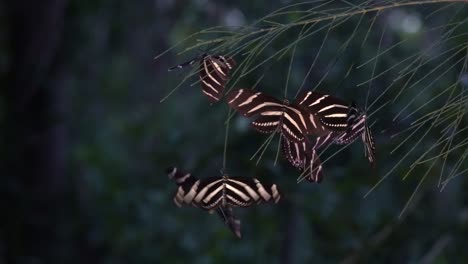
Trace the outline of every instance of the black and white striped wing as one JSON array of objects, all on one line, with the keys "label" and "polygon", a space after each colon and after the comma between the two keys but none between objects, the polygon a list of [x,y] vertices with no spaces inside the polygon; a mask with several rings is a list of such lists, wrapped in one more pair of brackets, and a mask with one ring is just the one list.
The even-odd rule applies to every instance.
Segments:
[{"label": "black and white striped wing", "polygon": [[281,139],[281,146],[283,154],[286,158],[293,166],[302,170],[307,166],[308,166],[307,157],[307,153],[310,149],[310,145],[307,140],[305,140],[301,142],[294,142],[290,141],[283,137]]},{"label": "black and white striped wing", "polygon": [[176,194],[173,199],[174,203],[180,208],[183,204],[191,204],[190,200],[187,203],[184,199],[190,194],[188,194],[194,187],[199,185],[198,179],[193,176],[189,173],[182,171],[175,167],[172,167],[166,170],[169,178],[175,181],[178,186],[179,186]]},{"label": "black and white striped wing", "polygon": [[342,131],[346,130],[348,124],[348,120],[349,104],[341,100],[330,95],[309,91],[307,91],[300,94],[296,99],[295,103],[304,107],[308,109],[310,112],[315,114],[320,117],[320,121],[322,125],[331,130],[336,131]]},{"label": "black and white striped wing", "polygon": [[245,207],[249,206],[255,203],[258,204],[264,202],[278,202],[280,198],[280,194],[275,184],[270,185],[262,183],[256,178],[238,177],[231,177],[226,180],[226,194],[228,199],[228,203],[232,205],[232,206]]},{"label": "black and white striped wing", "polygon": [[376,161],[376,147],[374,139],[370,129],[367,124],[367,122],[365,122],[365,127],[363,135],[362,133],[362,138],[365,148],[365,154],[367,157],[372,167],[375,167]]},{"label": "black and white striped wing", "polygon": [[332,143],[333,141],[332,133],[322,137],[317,137],[313,146],[309,141],[299,142],[291,142],[282,139],[282,142],[281,142],[284,154],[290,163],[295,167],[301,170],[304,170],[306,175],[306,180],[313,182],[320,182],[323,178],[323,174],[321,162],[318,156],[317,152],[317,148]]},{"label": "black and white striped wing", "polygon": [[220,207],[215,211],[224,223],[231,231],[236,237],[240,239],[241,237],[241,221],[234,215],[232,207],[229,206],[225,207]]},{"label": "black and white striped wing", "polygon": [[318,119],[314,119],[314,116],[302,109],[294,106],[290,106],[270,96],[263,93],[248,89],[232,90],[227,96],[227,100],[230,107],[241,113],[244,117],[249,117],[258,116],[251,124],[253,128],[262,133],[271,133],[280,130],[286,139],[296,142],[303,141],[306,135],[311,131],[317,128]]},{"label": "black and white striped wing", "polygon": [[315,182],[319,183],[322,181],[323,177],[323,170],[322,165],[317,152],[315,149],[312,149],[308,158],[308,164],[305,170],[306,172],[306,180],[310,181],[311,182]]},{"label": "black and white striped wing", "polygon": [[342,145],[351,143],[355,141],[359,136],[363,140],[365,155],[368,159],[372,167],[376,166],[375,165],[376,159],[376,151],[375,142],[372,134],[370,129],[367,124],[367,115],[361,115],[349,128],[346,132],[341,133],[335,138],[334,143]]},{"label": "black and white striped wing", "polygon": [[230,77],[230,71],[234,66],[235,64],[232,58],[227,59],[223,56],[206,56],[200,63],[200,72],[199,76],[203,93],[208,97],[211,102],[217,102],[222,98],[225,86]]},{"label": "black and white striped wing", "polygon": [[272,201],[277,202],[281,197],[275,184],[266,187],[255,178],[248,178],[240,177],[226,178],[222,178],[206,178],[196,189],[197,193],[191,202],[206,210],[210,211],[220,206],[247,207],[256,203]]},{"label": "black and white striped wing", "polygon": [[[179,187],[177,193],[174,198],[175,205],[181,206],[185,203],[184,199],[190,192],[195,186],[199,186],[198,178],[197,179],[189,173],[184,172],[175,167],[170,167],[172,168],[167,169],[167,173],[170,179],[174,180]],[[223,222],[231,231],[236,237],[241,238],[241,222],[234,214],[232,208],[228,206],[224,207],[220,207],[215,210]],[[191,195],[193,198],[193,192]],[[188,201],[191,199],[187,199]],[[195,204],[191,204],[195,206]]]},{"label": "black and white striped wing", "polygon": [[349,128],[344,132],[340,133],[337,137],[336,136],[335,143],[341,145],[348,144],[353,142],[358,138],[363,135],[365,128],[366,121],[366,117],[367,116],[363,115],[360,117],[354,122],[356,123],[351,124]]}]

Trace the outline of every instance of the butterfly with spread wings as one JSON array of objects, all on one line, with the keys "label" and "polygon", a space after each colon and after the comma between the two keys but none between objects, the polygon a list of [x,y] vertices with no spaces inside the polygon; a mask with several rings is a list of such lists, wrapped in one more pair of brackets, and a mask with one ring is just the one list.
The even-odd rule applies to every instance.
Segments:
[{"label": "butterfly with spread wings", "polygon": [[301,105],[297,104],[297,100],[291,104],[286,100],[282,102],[275,98],[264,93],[248,89],[240,89],[229,92],[226,97],[229,106],[248,118],[256,116],[255,120],[251,122],[251,126],[260,133],[267,133],[280,132],[287,140],[295,142],[303,142],[307,135],[323,135],[327,133],[327,129],[320,123],[316,115],[311,112],[306,111]]},{"label": "butterfly with spread wings", "polygon": [[179,187],[174,198],[175,204],[180,207],[183,203],[207,210],[210,212],[216,211],[226,224],[236,236],[240,238],[240,221],[233,214],[232,207],[247,207],[264,202],[272,202],[277,203],[281,196],[276,185],[265,185],[255,178],[237,177],[229,177],[225,175],[222,177],[210,177],[203,179],[198,179],[194,177],[189,173],[184,173],[173,167],[168,170],[168,174],[170,178],[175,180]]},{"label": "butterfly with spread wings", "polygon": [[205,53],[191,60],[176,66],[169,68],[168,71],[179,69],[189,66],[191,66],[197,62],[200,64],[199,69],[199,77],[203,93],[207,96],[210,102],[218,102],[222,98],[224,91],[225,86],[230,77],[230,71],[235,67],[236,63],[232,57],[227,57],[220,55],[209,55]]}]

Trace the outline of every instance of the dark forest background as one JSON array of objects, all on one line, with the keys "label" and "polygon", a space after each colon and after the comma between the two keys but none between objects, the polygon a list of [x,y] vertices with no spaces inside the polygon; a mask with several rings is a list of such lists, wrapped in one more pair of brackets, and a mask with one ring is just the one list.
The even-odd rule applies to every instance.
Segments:
[{"label": "dark forest background", "polygon": [[[205,47],[176,55],[198,40],[190,41],[155,60],[154,57],[193,33],[218,24],[235,30],[293,1],[271,1],[151,0],[131,1],[111,0],[89,1],[65,0],[0,0],[0,186],[2,210],[0,233],[0,263],[407,263],[468,263],[468,210],[466,146],[467,103],[460,104],[460,123],[454,128],[463,131],[456,140],[463,143],[434,165],[422,163],[403,181],[403,177],[419,154],[403,155],[414,148],[422,154],[439,139],[442,128],[422,128],[406,141],[390,134],[403,131],[416,119],[440,108],[446,98],[418,109],[453,83],[462,97],[468,83],[468,76],[462,62],[466,52],[449,59],[441,72],[435,72],[427,79],[421,78],[443,62],[431,61],[411,79],[406,75],[403,82],[417,83],[374,116],[377,121],[373,128],[377,143],[378,169],[371,171],[358,141],[325,164],[325,180],[321,184],[295,183],[298,173],[281,157],[274,165],[278,139],[274,139],[258,165],[248,159],[267,137],[249,130],[246,120],[236,117],[232,120],[227,149],[227,169],[232,176],[251,176],[277,183],[284,192],[284,199],[277,205],[268,205],[235,211],[242,220],[243,239],[237,240],[217,217],[195,208],[178,208],[171,202],[176,187],[168,179],[164,169],[175,164],[201,177],[218,176],[222,166],[227,108],[223,103],[210,105],[197,86],[182,85],[165,103],[158,102],[181,81],[189,70],[167,73],[167,68],[198,55]],[[359,16],[330,31],[324,30],[297,47],[292,73],[287,77],[292,51],[241,79],[238,86],[251,87],[264,74],[257,88],[282,98],[286,79],[290,85],[289,96],[294,96],[318,51],[320,56],[306,81],[306,89],[313,87],[327,74],[317,89],[364,106],[368,87],[355,85],[388,68],[435,43],[444,33],[444,25],[462,21],[455,31],[463,37],[449,40],[426,54],[428,59],[461,44],[468,50],[467,26],[468,8],[464,3],[442,3],[387,9],[374,18],[373,14],[366,15],[349,49],[342,53],[335,52],[354,29]],[[406,37],[409,41],[380,56],[378,65],[371,64],[347,75],[351,66],[361,64]],[[297,37],[297,30],[283,35],[264,50],[264,59]],[[393,70],[374,81],[370,102],[391,82]],[[392,122],[393,117],[410,102],[407,112],[418,110],[408,121]],[[439,177],[454,168],[459,175],[440,190]],[[363,197],[403,156],[403,161],[369,196]],[[400,90],[396,89],[385,96],[382,102],[395,98]],[[297,15],[284,16],[284,24],[294,20]],[[337,2],[336,8],[353,5],[345,1]],[[387,4],[391,1],[365,1],[374,4]],[[324,154],[329,156],[339,148],[332,148]],[[238,53],[236,60],[241,63],[243,55]],[[415,143],[427,131],[423,142]],[[401,142],[398,152],[390,153]]]}]

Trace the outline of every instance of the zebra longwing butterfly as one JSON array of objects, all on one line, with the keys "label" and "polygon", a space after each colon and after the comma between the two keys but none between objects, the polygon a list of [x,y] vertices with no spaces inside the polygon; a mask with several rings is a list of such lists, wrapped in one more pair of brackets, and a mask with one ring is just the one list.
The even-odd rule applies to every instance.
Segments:
[{"label": "zebra longwing butterfly", "polygon": [[244,117],[248,117],[258,116],[255,120],[251,122],[251,126],[258,131],[262,133],[266,133],[281,132],[288,141],[300,142],[304,141],[306,135],[322,135],[327,133],[326,128],[320,124],[316,115],[303,109],[298,103],[289,104],[286,100],[282,102],[264,93],[248,89],[240,89],[229,92],[226,98],[230,107],[241,113]]},{"label": "zebra longwing butterfly", "polygon": [[191,60],[176,66],[169,68],[168,71],[171,71],[175,69],[179,69],[183,68],[187,66],[191,66],[197,62],[200,62],[199,77],[201,83],[202,91],[208,98],[212,103],[218,101],[222,98],[225,86],[230,77],[230,72],[235,66],[235,60],[231,57],[227,57],[219,55],[209,55],[205,53]]},{"label": "zebra longwing butterfly", "polygon": [[[216,212],[223,222],[231,231],[236,237],[241,238],[241,221],[235,216],[233,212],[232,207],[228,206],[216,208]],[[170,179],[174,180],[179,187],[184,185],[188,186],[192,186],[197,180],[196,178],[189,173],[185,173],[179,170],[175,167],[170,167],[172,168],[167,169],[167,173]],[[174,202],[180,207],[181,205],[179,201],[174,198]]]},{"label": "zebra longwing butterfly", "polygon": [[240,221],[232,214],[232,207],[246,207],[263,202],[267,202],[271,201],[275,203],[279,201],[281,196],[276,185],[264,185],[255,178],[237,177],[229,177],[225,175],[222,177],[211,177],[203,179],[197,179],[189,173],[184,173],[172,167],[168,172],[169,177],[176,180],[179,187],[173,201],[180,207],[183,204],[187,204],[207,210],[211,213],[215,210],[225,223],[237,237],[240,237]]},{"label": "zebra longwing butterfly", "polygon": [[330,132],[330,137],[323,142],[320,142],[321,138],[318,136],[314,149],[318,147],[317,144],[321,146],[330,143],[329,139],[333,139],[332,142],[338,144],[347,144],[354,141],[361,135],[365,148],[365,154],[373,167],[375,166],[375,160],[376,152],[375,143],[371,131],[367,124],[367,115],[361,112],[356,106],[354,102],[347,104],[343,101],[330,95],[309,91],[301,94],[296,100],[309,111],[319,116],[321,124],[327,128]]}]

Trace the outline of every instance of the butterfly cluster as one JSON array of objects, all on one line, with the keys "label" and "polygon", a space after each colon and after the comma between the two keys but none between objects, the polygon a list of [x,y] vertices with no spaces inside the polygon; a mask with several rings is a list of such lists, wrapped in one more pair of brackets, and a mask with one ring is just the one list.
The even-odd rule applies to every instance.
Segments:
[{"label": "butterfly cluster", "polygon": [[[280,142],[283,155],[290,164],[304,173],[308,182],[321,182],[323,178],[323,168],[318,154],[318,150],[331,144],[336,144],[340,145],[349,144],[361,137],[365,147],[365,155],[373,168],[376,162],[376,146],[368,122],[366,113],[358,108],[354,102],[348,103],[330,95],[312,91],[306,91],[300,94],[291,103],[287,100],[281,100],[262,92],[246,88],[233,90],[226,94],[225,100],[231,108],[246,118],[251,118],[250,126],[260,133],[279,133],[281,138]],[[240,220],[235,217],[232,210],[233,207],[248,207],[254,204],[271,201],[278,202],[281,196],[276,185],[265,185],[255,178],[243,177],[210,177],[200,180],[195,178],[189,173],[184,173],[173,167],[168,170],[169,177],[177,182],[178,188],[174,201],[178,206],[186,204],[201,208],[212,212],[216,211],[223,221],[237,237],[241,238],[240,225]],[[218,102],[223,98],[225,87],[236,64],[233,58],[219,55],[203,54],[193,59],[168,70],[173,70],[199,63],[199,77],[202,91],[208,98],[210,102]]]}]

